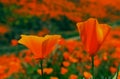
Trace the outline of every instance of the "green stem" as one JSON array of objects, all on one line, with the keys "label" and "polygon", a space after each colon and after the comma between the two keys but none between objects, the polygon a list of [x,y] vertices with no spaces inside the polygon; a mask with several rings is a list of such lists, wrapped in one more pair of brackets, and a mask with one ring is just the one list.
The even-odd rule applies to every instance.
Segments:
[{"label": "green stem", "polygon": [[91,56],[92,60],[92,74],[93,78],[91,79],[95,79],[94,74],[94,56]]},{"label": "green stem", "polygon": [[40,61],[41,71],[41,76],[42,78],[40,79],[44,79],[43,69],[43,65],[41,64],[43,64],[43,60]]},{"label": "green stem", "polygon": [[120,69],[119,67],[120,65],[119,63],[117,70],[117,74],[116,79],[118,78],[118,74]]}]

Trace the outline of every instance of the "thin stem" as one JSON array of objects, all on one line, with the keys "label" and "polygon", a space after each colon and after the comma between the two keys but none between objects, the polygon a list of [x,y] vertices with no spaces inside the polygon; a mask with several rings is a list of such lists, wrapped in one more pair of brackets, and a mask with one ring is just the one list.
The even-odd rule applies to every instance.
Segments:
[{"label": "thin stem", "polygon": [[92,74],[93,78],[91,79],[95,79],[94,74],[94,56],[91,56],[92,60]]},{"label": "thin stem", "polygon": [[120,69],[119,68],[120,64],[119,63],[117,70],[117,74],[116,79],[118,78],[119,71]]},{"label": "thin stem", "polygon": [[40,61],[41,71],[41,76],[42,78],[40,79],[44,79],[44,77],[43,74],[44,76],[43,71],[43,67],[42,63],[43,65],[43,60]]}]

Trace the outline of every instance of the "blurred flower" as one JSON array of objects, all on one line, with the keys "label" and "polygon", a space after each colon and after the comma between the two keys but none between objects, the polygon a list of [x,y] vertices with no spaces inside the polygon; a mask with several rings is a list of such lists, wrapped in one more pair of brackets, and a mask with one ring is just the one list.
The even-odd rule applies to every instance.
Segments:
[{"label": "blurred flower", "polygon": [[40,37],[32,35],[21,35],[22,37],[18,42],[21,44],[25,45],[27,47],[31,50],[34,55],[35,59],[42,59],[46,57],[47,55],[51,53],[58,41],[61,36],[59,35],[47,35],[44,37]]},{"label": "blurred flower", "polygon": [[66,47],[70,53],[74,51],[73,50],[77,47],[77,41],[73,40],[67,40],[66,43]]},{"label": "blurred flower", "polygon": [[115,60],[113,63],[114,66],[117,67],[119,66],[119,60]]},{"label": "blurred flower", "polygon": [[42,30],[38,32],[38,36],[43,36],[49,33],[49,30],[47,28],[43,28]]},{"label": "blurred flower", "polygon": [[109,60],[108,59],[108,55],[106,51],[105,53],[103,53],[102,59],[105,61]]},{"label": "blurred flower", "polygon": [[101,64],[101,62],[100,58],[97,57],[99,56],[95,56],[94,61],[94,66],[97,67]]},{"label": "blurred flower", "polygon": [[59,42],[59,45],[64,45],[65,43],[65,39],[63,38],[61,38]]},{"label": "blurred flower", "polygon": [[8,55],[4,55],[0,56],[0,79],[4,79],[15,73],[22,72],[23,70],[21,64],[21,62],[19,58],[13,54],[9,55],[8,57]]},{"label": "blurred flower", "polygon": [[92,77],[91,73],[87,72],[84,72],[83,74],[85,78],[86,79],[92,78]]},{"label": "blurred flower", "polygon": [[85,65],[85,68],[89,70],[91,69],[91,66],[89,65]]},{"label": "blurred flower", "polygon": [[64,59],[67,60],[69,59],[70,55],[68,52],[64,52],[63,55]]},{"label": "blurred flower", "polygon": [[12,39],[11,41],[11,45],[14,46],[15,46],[19,43],[18,42],[16,39]]},{"label": "blurred flower", "polygon": [[[45,68],[43,69],[43,73],[44,73],[48,75],[52,73],[53,71],[53,69],[51,68]],[[41,75],[42,74],[41,69],[38,69],[37,72]]]},{"label": "blurred flower", "polygon": [[96,19],[92,18],[88,19],[87,21],[83,22],[77,23],[77,25],[80,35],[82,41],[84,45],[84,47],[86,51],[87,52],[91,55],[95,55],[96,53],[99,49],[101,45],[104,41],[110,30],[110,27],[106,24],[99,24]]},{"label": "blurred flower", "polygon": [[68,71],[68,69],[63,67],[61,67],[61,74],[63,74],[63,75],[67,73]]},{"label": "blurred flower", "polygon": [[77,63],[78,61],[78,59],[71,56],[69,56],[69,61],[73,63]]},{"label": "blurred flower", "polygon": [[71,63],[67,61],[63,61],[63,63],[62,63],[64,67],[68,67],[70,64]]},{"label": "blurred flower", "polygon": [[2,34],[2,35],[8,32],[9,30],[9,28],[4,25],[0,25],[0,34]]},{"label": "blurred flower", "polygon": [[58,77],[50,77],[50,79],[58,79]]},{"label": "blurred flower", "polygon": [[71,74],[69,78],[70,79],[78,79],[78,76],[73,74]]},{"label": "blurred flower", "polygon": [[118,73],[118,79],[120,79],[120,70]]},{"label": "blurred flower", "polygon": [[114,53],[111,54],[111,57],[116,59],[120,60],[120,47],[116,47],[116,51],[115,49]]},{"label": "blurred flower", "polygon": [[117,68],[111,66],[110,69],[109,69],[112,74],[114,74],[117,70]]},{"label": "blurred flower", "polygon": [[40,74],[41,76],[42,72],[41,69],[39,69],[37,70],[38,74]]},{"label": "blurred flower", "polygon": [[44,68],[44,70],[43,71],[47,74],[51,74],[53,72],[53,68]]}]

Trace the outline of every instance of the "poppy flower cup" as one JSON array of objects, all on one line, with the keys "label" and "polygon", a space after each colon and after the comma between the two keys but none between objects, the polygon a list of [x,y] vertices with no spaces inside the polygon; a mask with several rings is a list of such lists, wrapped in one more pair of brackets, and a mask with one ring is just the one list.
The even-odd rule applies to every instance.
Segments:
[{"label": "poppy flower cup", "polygon": [[41,59],[39,60],[46,58],[54,49],[56,45],[61,37],[60,35],[47,35],[44,37],[40,37],[32,35],[21,35],[21,39],[17,42],[24,45],[31,50],[33,54],[35,59]]},{"label": "poppy flower cup", "polygon": [[82,22],[77,23],[77,27],[80,34],[80,37],[84,46],[85,51],[91,55],[92,56],[96,54],[100,47],[103,43],[105,39],[109,33],[111,28],[110,27],[109,25],[105,24],[99,24],[97,20],[93,18],[89,18],[91,19],[86,20],[88,21]]}]

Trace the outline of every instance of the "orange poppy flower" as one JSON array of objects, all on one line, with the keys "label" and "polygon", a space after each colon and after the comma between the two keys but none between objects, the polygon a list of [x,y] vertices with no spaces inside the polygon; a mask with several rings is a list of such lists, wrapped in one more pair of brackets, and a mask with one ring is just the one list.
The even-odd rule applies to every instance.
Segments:
[{"label": "orange poppy flower", "polygon": [[7,26],[3,25],[0,24],[0,35],[3,35],[9,31],[9,28]]},{"label": "orange poppy flower", "polygon": [[95,55],[95,54],[98,50],[103,42],[110,31],[110,27],[106,24],[99,24],[97,20],[93,18],[89,18],[91,19],[86,20],[88,21],[77,23],[77,27],[79,31],[81,38],[82,41],[84,45],[84,47],[86,51],[87,52],[91,55]]},{"label": "orange poppy flower", "polygon": [[78,76],[74,74],[71,74],[69,77],[69,79],[78,79]]},{"label": "orange poppy flower", "polygon": [[36,59],[44,59],[47,55],[51,53],[58,41],[61,36],[59,35],[47,35],[44,37],[40,37],[32,35],[21,35],[22,38],[17,42],[24,45],[27,47],[32,51],[35,58]]},{"label": "orange poppy flower", "polygon": [[92,77],[91,73],[85,71],[83,74],[85,78],[86,79],[88,79],[92,78]]},{"label": "orange poppy flower", "polygon": [[11,45],[14,46],[15,46],[19,43],[18,42],[16,39],[12,39],[11,41]]},{"label": "orange poppy flower", "polygon": [[117,70],[117,68],[111,66],[109,69],[112,74],[116,74],[115,73]]},{"label": "orange poppy flower", "polygon": [[68,71],[68,69],[63,67],[61,67],[61,74],[63,75],[67,73]]},{"label": "orange poppy flower", "polygon": [[50,77],[50,79],[58,79],[58,77]]},{"label": "orange poppy flower", "polygon": [[[44,68],[43,71],[43,73],[48,74],[48,75],[52,73],[53,71],[53,69],[51,68]],[[41,69],[38,69],[37,72],[41,75],[42,74]]]},{"label": "orange poppy flower", "polygon": [[62,63],[64,67],[66,67],[70,66],[70,62],[66,61],[62,61],[64,62]]}]

